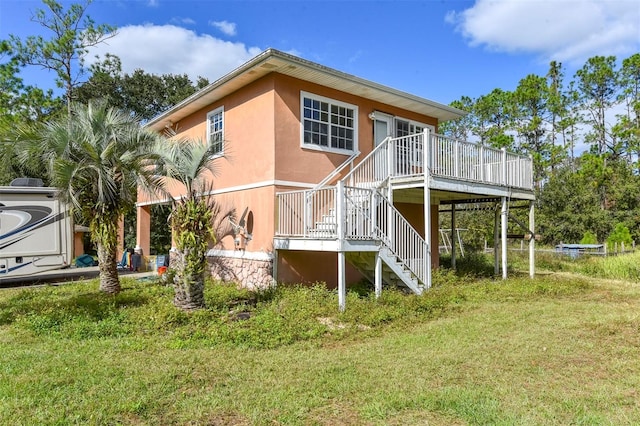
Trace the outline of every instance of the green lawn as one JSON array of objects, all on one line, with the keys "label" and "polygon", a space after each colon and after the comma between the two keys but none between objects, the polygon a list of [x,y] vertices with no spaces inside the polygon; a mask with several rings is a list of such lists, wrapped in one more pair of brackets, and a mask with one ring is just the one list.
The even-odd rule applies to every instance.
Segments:
[{"label": "green lawn", "polygon": [[359,287],[349,293],[346,313],[337,314],[337,295],[320,287],[284,289],[256,295],[227,286],[210,285],[207,290],[208,310],[187,314],[176,311],[171,304],[171,289],[155,284],[123,280],[124,291],[114,298],[98,294],[97,282],[24,290],[0,290],[0,423],[9,425],[58,424],[201,424],[205,425],[248,424],[364,424],[397,425],[420,424],[640,424],[640,283],[547,272],[533,280],[517,277],[504,282],[436,275],[437,286],[421,298],[388,290],[377,302],[367,289]]}]

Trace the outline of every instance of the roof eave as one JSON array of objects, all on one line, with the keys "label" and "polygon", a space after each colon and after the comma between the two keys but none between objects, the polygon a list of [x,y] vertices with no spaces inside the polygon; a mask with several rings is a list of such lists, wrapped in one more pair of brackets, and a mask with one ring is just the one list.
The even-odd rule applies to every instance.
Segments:
[{"label": "roof eave", "polygon": [[[228,94],[223,89],[240,77],[246,77],[247,81],[240,84],[245,85],[272,72],[277,72],[304,79],[298,75],[301,69],[304,74],[312,74],[313,78],[306,80],[322,85],[322,80],[334,80],[343,83],[343,86],[353,85],[360,92],[370,91],[372,94],[370,98],[390,105],[399,104],[413,105],[415,108],[424,109],[423,114],[433,116],[441,122],[463,117],[467,112],[373,82],[270,48],[266,50],[239,67],[180,102],[165,112],[147,122],[146,126],[156,130],[161,130],[166,126],[178,121],[198,109],[219,99],[215,95],[208,99],[206,97],[216,91],[221,91],[220,98]],[[367,97],[365,93],[357,93],[358,96]],[[242,86],[234,88],[229,88],[229,93]],[[407,110],[406,106],[396,105]]]}]

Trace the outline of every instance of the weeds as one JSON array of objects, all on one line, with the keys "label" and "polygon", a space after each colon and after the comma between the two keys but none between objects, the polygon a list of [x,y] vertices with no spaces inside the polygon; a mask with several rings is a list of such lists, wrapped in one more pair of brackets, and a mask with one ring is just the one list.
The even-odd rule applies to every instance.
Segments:
[{"label": "weeds", "polygon": [[640,418],[636,389],[640,386],[638,324],[640,289],[634,284],[593,284],[588,277],[548,273],[533,280],[524,277],[505,280],[479,279],[443,270],[434,273],[434,287],[420,297],[385,288],[377,300],[370,285],[363,283],[348,287],[346,312],[338,313],[336,292],[317,285],[278,288],[256,293],[209,281],[205,289],[206,309],[185,313],[173,307],[171,287],[122,279],[122,293],[110,297],[99,292],[97,281],[26,290],[0,291],[0,350],[4,354],[0,370],[0,424],[466,424],[559,424],[590,423],[637,424]]}]

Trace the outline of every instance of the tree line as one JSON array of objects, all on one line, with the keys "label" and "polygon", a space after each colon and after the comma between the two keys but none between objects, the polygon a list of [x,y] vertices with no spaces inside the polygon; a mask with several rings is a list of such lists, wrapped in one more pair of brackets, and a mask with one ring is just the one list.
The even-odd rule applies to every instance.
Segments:
[{"label": "tree line", "polygon": [[[92,0],[71,5],[66,9],[56,0],[42,0],[44,8],[35,10],[31,20],[44,29],[50,37],[32,36],[21,38],[12,35],[6,40],[0,40],[0,134],[9,135],[12,129],[21,124],[42,122],[56,119],[65,114],[70,114],[73,103],[87,103],[91,100],[100,99],[112,107],[126,111],[144,123],[209,84],[207,78],[199,77],[195,83],[185,74],[150,74],[139,68],[130,73],[123,73],[120,58],[108,54],[90,66],[86,66],[86,56],[90,48],[109,39],[117,33],[116,27],[105,24],[97,24],[86,14]],[[6,184],[16,177],[24,176],[28,172],[22,164],[15,160],[15,153],[12,144],[1,144],[0,149],[5,159],[0,166],[0,184]],[[52,89],[44,90],[36,86],[25,84],[19,72],[26,66],[42,69],[53,73],[56,86],[63,91],[57,94]],[[31,167],[33,173],[47,182],[47,177],[42,168]]]},{"label": "tree line", "polygon": [[[515,90],[508,91],[498,88],[475,99],[464,96],[450,104],[469,113],[465,118],[440,124],[440,132],[461,140],[467,140],[532,156],[538,216],[537,231],[546,243],[589,241],[603,242],[615,235],[624,234],[627,240],[640,238],[640,53],[620,60],[613,56],[597,56],[590,58],[569,80],[562,64],[552,60],[545,76],[531,74],[520,80]],[[187,75],[154,75],[140,69],[125,74],[118,56],[108,55],[89,67],[85,67],[85,58],[89,48],[112,37],[118,31],[114,26],[95,23],[86,13],[91,0],[65,7],[54,0],[43,0],[44,8],[35,11],[31,19],[46,30],[51,37],[31,36],[23,39],[13,36],[0,42],[0,135],[9,143],[12,129],[19,125],[44,122],[68,115],[72,104],[100,98],[113,107],[126,111],[143,123],[189,96],[209,83],[204,77],[192,82]],[[14,178],[29,174],[47,181],[48,177],[35,157],[24,163],[16,160],[15,144],[3,143],[0,147],[4,160],[0,166],[0,184],[6,184]],[[54,72],[56,85],[63,90],[61,95],[24,83],[19,71],[26,66],[35,66]],[[490,224],[483,233],[491,238]]]},{"label": "tree line", "polygon": [[[530,156],[533,163],[533,178],[538,212],[537,231],[547,245],[562,242],[626,242],[640,238],[640,54],[636,53],[619,61],[615,56],[595,56],[587,60],[571,79],[566,78],[565,69],[560,62],[552,61],[545,76],[531,74],[521,79],[513,92],[497,88],[487,94],[474,99],[464,96],[449,105],[469,112],[464,118],[442,124],[439,131],[453,138],[476,141],[487,146],[505,149]],[[473,219],[467,218],[473,227]]]}]

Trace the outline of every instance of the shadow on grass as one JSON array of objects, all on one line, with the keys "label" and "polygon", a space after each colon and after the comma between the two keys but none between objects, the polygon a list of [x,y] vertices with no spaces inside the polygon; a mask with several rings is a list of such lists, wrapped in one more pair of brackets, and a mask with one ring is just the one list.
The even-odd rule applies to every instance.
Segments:
[{"label": "shadow on grass", "polygon": [[[44,289],[25,289],[0,304],[0,325],[12,324],[18,318],[28,316],[46,316],[69,320],[81,318],[88,321],[99,321],[111,316],[114,312],[123,308],[141,306],[149,303],[149,297],[136,289],[124,287],[118,295],[107,295],[98,291],[82,293],[67,291],[61,287],[48,287]],[[61,292],[56,291],[56,288],[61,288]]]}]

